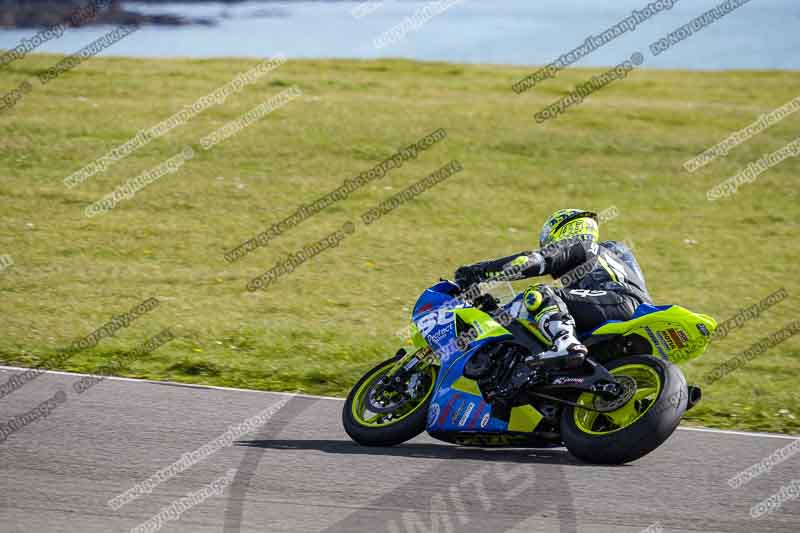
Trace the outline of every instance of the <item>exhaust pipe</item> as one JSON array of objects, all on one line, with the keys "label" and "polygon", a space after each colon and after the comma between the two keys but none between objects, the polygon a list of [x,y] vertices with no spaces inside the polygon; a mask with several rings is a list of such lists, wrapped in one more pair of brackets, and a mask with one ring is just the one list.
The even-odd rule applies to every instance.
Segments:
[{"label": "exhaust pipe", "polygon": [[688,392],[687,406],[686,411],[687,411],[693,408],[696,404],[700,402],[702,398],[702,392],[700,388],[692,385],[687,386]]}]

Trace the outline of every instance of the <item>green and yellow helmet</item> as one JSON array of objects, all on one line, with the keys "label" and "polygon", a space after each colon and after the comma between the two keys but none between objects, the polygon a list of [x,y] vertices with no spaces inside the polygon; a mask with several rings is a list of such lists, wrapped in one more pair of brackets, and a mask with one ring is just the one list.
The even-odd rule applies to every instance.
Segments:
[{"label": "green and yellow helmet", "polygon": [[562,209],[552,214],[546,221],[543,226],[540,235],[540,247],[544,247],[549,244],[570,238],[575,238],[597,242],[599,239],[599,226],[597,220],[597,214],[593,212],[576,209]]}]

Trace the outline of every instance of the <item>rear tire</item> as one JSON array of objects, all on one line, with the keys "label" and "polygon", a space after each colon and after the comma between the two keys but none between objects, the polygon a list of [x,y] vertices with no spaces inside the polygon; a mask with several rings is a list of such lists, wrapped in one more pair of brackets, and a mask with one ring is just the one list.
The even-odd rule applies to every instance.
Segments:
[{"label": "rear tire", "polygon": [[677,366],[663,360],[648,356],[632,356],[613,361],[605,366],[610,371],[620,367],[634,365],[647,367],[657,374],[661,382],[660,390],[656,399],[644,413],[630,425],[622,428],[596,434],[588,433],[577,424],[575,414],[576,408],[571,406],[564,409],[561,421],[561,430],[562,438],[567,448],[574,456],[589,463],[606,464],[622,464],[637,460],[656,449],[670,437],[679,424],[687,406],[687,384],[684,376]]},{"label": "rear tire", "polygon": [[[417,406],[410,415],[389,425],[379,427],[373,426],[365,426],[355,417],[353,405],[358,400],[356,396],[367,381],[375,381],[385,374],[394,364],[399,359],[396,357],[379,364],[364,375],[351,390],[344,405],[342,413],[342,420],[345,431],[351,439],[360,444],[368,446],[393,446],[407,441],[419,435],[426,429],[428,408],[432,394],[429,392],[422,404]],[[434,382],[429,387],[433,388]],[[384,373],[378,373],[383,369]]]}]

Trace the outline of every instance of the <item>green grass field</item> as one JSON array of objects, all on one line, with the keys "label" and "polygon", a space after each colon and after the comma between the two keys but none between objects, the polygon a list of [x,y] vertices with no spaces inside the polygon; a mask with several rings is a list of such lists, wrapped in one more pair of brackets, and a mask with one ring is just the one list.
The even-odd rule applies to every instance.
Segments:
[{"label": "green grass field", "polygon": [[[703,357],[683,367],[690,381],[798,317],[798,159],[785,160],[731,197],[709,203],[705,191],[766,153],[779,149],[796,137],[800,116],[792,116],[695,173],[684,172],[681,163],[797,95],[800,72],[721,72],[639,71],[597,93],[556,120],[537,125],[532,115],[599,70],[573,69],[519,96],[509,87],[531,69],[401,61],[293,61],[71,190],[62,179],[257,64],[246,60],[150,60],[95,58],[42,87],[39,83],[14,108],[0,113],[0,253],[15,262],[0,273],[0,359],[7,364],[35,365],[149,297],[158,298],[161,306],[62,365],[63,369],[90,372],[168,327],[178,338],[118,371],[125,376],[342,396],[366,369],[395,352],[416,296],[440,276],[450,277],[458,265],[533,248],[542,219],[556,208],[576,206],[600,211],[616,205],[620,215],[602,226],[602,237],[632,242],[657,303],[676,303],[723,320],[782,287],[790,297],[713,345]],[[687,419],[713,427],[800,432],[800,342],[795,336],[705,390],[705,400]],[[222,254],[306,204],[439,127],[449,135],[421,155],[236,262],[226,263]],[[85,218],[84,208],[136,175],[163,162],[188,145],[195,148],[195,157],[101,217]],[[248,292],[244,285],[292,252],[349,222],[357,222],[355,233],[260,292]],[[456,158],[465,169],[368,227],[359,220],[362,213]],[[304,95],[207,151],[200,150],[199,139],[294,84]],[[0,90],[5,93],[61,60],[54,55],[34,55],[0,70]]]}]

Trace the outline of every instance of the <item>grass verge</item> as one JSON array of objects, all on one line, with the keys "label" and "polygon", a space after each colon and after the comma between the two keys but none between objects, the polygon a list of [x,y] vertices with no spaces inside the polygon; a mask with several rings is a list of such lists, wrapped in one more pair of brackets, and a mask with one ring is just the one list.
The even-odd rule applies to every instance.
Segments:
[{"label": "grass verge", "polygon": [[[723,320],[783,287],[790,297],[713,345],[705,356],[683,367],[691,382],[796,317],[799,161],[790,158],[744,186],[734,196],[709,203],[705,191],[762,156],[795,140],[799,117],[793,115],[691,175],[681,164],[796,95],[800,72],[723,72],[639,71],[597,93],[559,118],[538,125],[532,115],[600,70],[572,69],[520,96],[511,87],[528,69],[404,61],[292,61],[72,189],[62,179],[255,65],[248,60],[150,60],[97,57],[42,87],[39,83],[14,108],[3,112],[0,127],[0,252],[14,261],[0,272],[0,361],[28,366],[57,353],[145,299],[155,296],[161,304],[95,347],[75,354],[60,367],[90,373],[168,327],[177,338],[154,351],[128,361],[119,375],[239,387],[343,395],[365,370],[398,349],[396,331],[405,325],[416,296],[440,276],[451,276],[457,265],[533,248],[541,220],[556,208],[574,206],[597,210],[616,206],[620,215],[604,224],[601,236],[633,243],[657,303],[676,303]],[[688,420],[714,427],[799,432],[800,343],[793,337],[712,385]],[[225,262],[224,253],[438,127],[447,130],[448,138],[236,262]],[[104,215],[86,219],[83,209],[129,179],[178,154],[187,145],[196,156]],[[341,227],[346,221],[356,222],[356,232],[259,292],[247,292],[245,284],[291,253]],[[465,169],[367,227],[361,222],[361,214],[456,158]],[[304,94],[210,149],[203,150],[198,140],[295,84]],[[61,59],[51,55],[31,55],[0,72],[0,89],[4,94]]]}]

